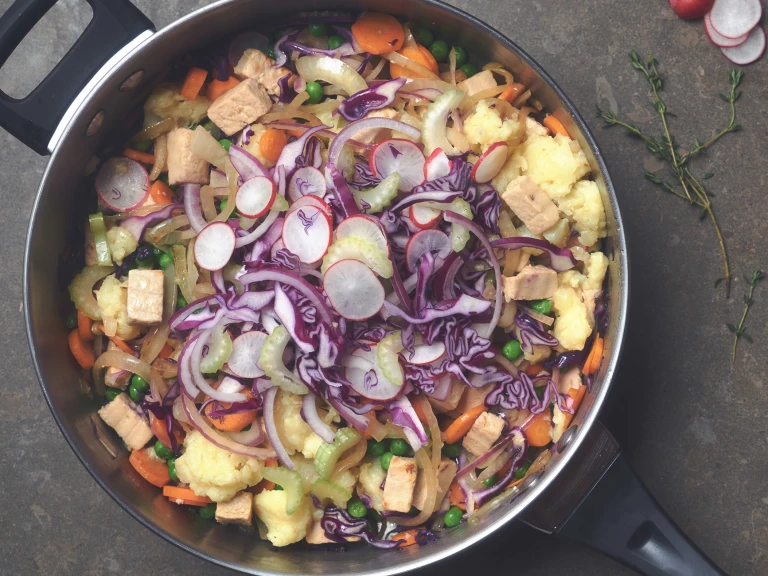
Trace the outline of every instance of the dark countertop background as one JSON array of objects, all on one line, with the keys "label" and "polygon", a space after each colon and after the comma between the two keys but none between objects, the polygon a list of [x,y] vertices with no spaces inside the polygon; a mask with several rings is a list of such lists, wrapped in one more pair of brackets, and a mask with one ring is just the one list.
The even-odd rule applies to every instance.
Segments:
[{"label": "dark countertop background", "polygon": [[[743,309],[744,277],[757,267],[768,269],[765,156],[768,146],[768,58],[748,67],[738,114],[745,130],[730,136],[696,164],[717,174],[708,184],[717,194],[715,206],[730,249],[734,278],[731,299],[712,285],[722,272],[714,231],[707,222],[697,226],[696,212],[643,179],[643,167],[658,168],[640,144],[616,129],[604,130],[593,112],[596,100],[645,127],[653,121],[645,81],[628,64],[627,53],[631,48],[660,59],[675,130],[683,143],[706,139],[727,121],[727,106],[716,94],[726,90],[730,64],[707,39],[701,23],[677,20],[664,0],[472,0],[450,1],[491,24],[529,51],[568,93],[593,129],[614,179],[626,225],[632,269],[632,297],[628,337],[619,375],[604,414],[605,422],[624,447],[639,475],[678,524],[731,575],[758,576],[768,574],[768,426],[765,415],[768,404],[768,282],[760,286],[747,324],[755,343],[741,342],[735,366],[730,363],[731,338],[724,323],[737,322]],[[92,480],[62,438],[43,399],[30,361],[20,304],[23,246],[34,195],[47,162],[2,132],[0,152],[2,218],[0,232],[0,306],[3,353],[0,357],[0,574],[97,575],[116,573],[130,575],[233,574],[185,553],[152,534],[128,516]],[[513,526],[455,558],[423,572],[429,574],[496,572],[503,561],[518,575],[623,576],[632,573],[612,561],[576,545]],[[83,0],[62,0],[0,73],[0,88],[13,94],[32,86],[57,60],[87,21],[89,12]],[[209,2],[201,0],[135,0],[159,28]],[[6,11],[12,0],[0,0],[0,10]]]}]

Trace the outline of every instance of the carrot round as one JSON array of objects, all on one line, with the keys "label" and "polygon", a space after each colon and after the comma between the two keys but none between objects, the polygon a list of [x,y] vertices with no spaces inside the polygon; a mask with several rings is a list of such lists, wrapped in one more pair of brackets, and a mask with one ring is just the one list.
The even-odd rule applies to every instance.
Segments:
[{"label": "carrot round", "polygon": [[400,50],[404,41],[404,33],[403,28],[399,21],[391,15],[379,13],[366,12],[352,25],[351,29],[354,38],[363,50],[372,54],[378,55]]},{"label": "carrot round", "polygon": [[523,431],[530,446],[539,447],[545,446],[552,441],[551,431],[552,425],[550,411],[547,409],[530,421],[524,426]]},{"label": "carrot round", "polygon": [[164,461],[154,457],[149,452],[152,448],[138,450],[134,450],[129,457],[129,461],[136,471],[146,480],[150,483],[158,487],[163,487],[170,482],[167,465]]},{"label": "carrot round", "polygon": [[[428,49],[423,46],[419,45],[416,47],[405,47],[399,51],[399,54],[424,66],[436,74],[438,73],[438,64],[434,57]],[[393,79],[401,77],[412,78],[423,78],[419,73],[392,62],[390,65],[390,75]]]},{"label": "carrot round", "polygon": [[397,541],[401,543],[399,547],[402,548],[414,545],[418,545],[416,538],[419,531],[424,528],[414,528],[412,529],[406,530],[398,533],[392,536],[392,541]]},{"label": "carrot round", "polygon": [[206,92],[206,96],[209,101],[214,102],[225,93],[235,87],[240,83],[240,80],[233,76],[230,76],[227,81],[214,80],[209,84]]},{"label": "carrot round", "polygon": [[170,485],[165,485],[163,488],[163,495],[173,502],[180,504],[195,506],[204,506],[212,502],[212,500],[205,496],[199,496],[193,492],[190,488]]},{"label": "carrot round", "polygon": [[96,361],[92,347],[80,337],[78,329],[74,329],[69,333],[68,340],[70,349],[76,360],[83,369],[90,369]]},{"label": "carrot round", "polygon": [[195,100],[198,96],[204,84],[208,74],[206,70],[192,66],[189,70],[181,89],[180,94],[185,100]]},{"label": "carrot round", "polygon": [[84,341],[91,341],[94,339],[94,335],[92,331],[93,321],[80,310],[78,308],[77,313],[77,317],[78,331],[80,338]]},{"label": "carrot round", "polygon": [[551,115],[544,118],[543,123],[549,130],[555,134],[560,134],[566,137],[570,138],[570,135],[559,119]]},{"label": "carrot round", "polygon": [[269,128],[263,133],[259,142],[259,148],[262,155],[267,159],[273,162],[277,161],[283,149],[287,144],[287,136],[283,131],[273,128]]},{"label": "carrot round", "polygon": [[601,363],[604,350],[604,339],[597,333],[589,354],[582,369],[582,373],[587,376],[594,373],[598,370]]},{"label": "carrot round", "polygon": [[449,489],[449,500],[452,506],[455,506],[462,510],[466,511],[466,505],[465,498],[463,492],[457,482],[454,481],[451,485]]},{"label": "carrot round", "polygon": [[451,444],[456,443],[466,435],[472,427],[475,422],[483,412],[487,411],[486,405],[482,404],[472,408],[457,418],[444,432],[444,442]]},{"label": "carrot round", "polygon": [[149,192],[151,197],[157,205],[165,205],[172,204],[174,200],[173,192],[167,184],[158,179],[151,184]]},{"label": "carrot round", "polygon": [[508,88],[500,94],[499,98],[511,103],[517,99],[526,89],[524,85],[520,83],[514,83]]},{"label": "carrot round", "polygon": [[[213,426],[220,430],[225,431],[239,432],[244,428],[255,421],[257,413],[256,410],[230,414],[224,416],[212,417],[209,414],[220,406],[225,409],[230,407],[231,403],[222,402],[220,403],[210,403],[205,407],[204,412]],[[244,392],[249,399],[253,394],[249,391]],[[213,387],[217,388],[218,384]]]},{"label": "carrot round", "polygon": [[[150,416],[151,429],[153,433],[162,444],[168,448],[173,447],[167,431],[165,419],[156,418],[152,413]],[[173,432],[177,445],[181,445],[184,440],[184,433],[176,423],[174,423]]]},{"label": "carrot round", "polygon": [[123,155],[131,159],[141,163],[148,164],[154,164],[155,160],[155,156],[149,153],[143,152],[130,148],[125,148],[123,151]]}]

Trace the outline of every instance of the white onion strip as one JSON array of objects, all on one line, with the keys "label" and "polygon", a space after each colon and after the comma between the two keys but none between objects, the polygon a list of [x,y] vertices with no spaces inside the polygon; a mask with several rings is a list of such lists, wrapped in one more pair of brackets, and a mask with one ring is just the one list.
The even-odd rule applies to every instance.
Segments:
[{"label": "white onion strip", "polygon": [[279,212],[275,211],[270,211],[264,220],[259,226],[246,236],[242,236],[237,238],[235,243],[235,247],[238,248],[249,245],[257,240],[267,232],[272,224],[279,217]]},{"label": "white onion strip", "polygon": [[191,376],[194,383],[197,388],[212,399],[222,402],[243,402],[247,400],[245,394],[238,392],[225,392],[216,390],[205,380],[200,369],[203,350],[208,344],[214,329],[213,328],[203,331],[197,341],[191,354],[189,364]]},{"label": "white onion strip", "polygon": [[320,417],[317,411],[316,398],[315,394],[311,391],[302,398],[301,417],[320,438],[325,442],[329,444],[333,442],[336,434]]},{"label": "white onion strip", "polygon": [[267,390],[264,394],[264,423],[267,435],[270,441],[273,446],[278,459],[282,462],[285,467],[289,469],[293,469],[294,465],[278,434],[274,416],[276,395],[279,389],[276,386]]}]

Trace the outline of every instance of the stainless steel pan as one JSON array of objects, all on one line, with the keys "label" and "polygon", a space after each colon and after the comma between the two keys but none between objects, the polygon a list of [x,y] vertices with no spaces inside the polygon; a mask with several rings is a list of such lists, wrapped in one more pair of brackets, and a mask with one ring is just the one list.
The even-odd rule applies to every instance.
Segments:
[{"label": "stainless steel pan", "polygon": [[[517,518],[537,528],[580,540],[648,575],[708,576],[722,573],[673,524],[639,482],[613,440],[597,419],[614,378],[627,320],[629,277],[627,249],[616,195],[600,153],[583,120],[563,92],[525,52],[495,30],[467,14],[434,0],[282,0],[276,3],[257,0],[223,0],[192,13],[159,32],[126,0],[87,0],[95,12],[92,22],[70,52],[34,92],[22,101],[0,94],[0,125],[41,154],[52,156],[40,186],[29,227],[24,274],[24,299],[28,336],[39,380],[56,421],[78,457],[100,485],[132,516],[171,542],[206,559],[243,572],[274,575],[289,574],[386,575],[415,569],[455,554]],[[256,28],[269,18],[327,9],[376,10],[425,23],[468,48],[476,56],[502,63],[533,90],[548,110],[559,117],[585,150],[604,198],[608,219],[607,253],[610,259],[608,294],[609,327],[606,336],[606,359],[589,394],[542,475],[534,476],[485,515],[441,535],[436,544],[390,553],[363,546],[350,546],[346,554],[317,553],[302,545],[277,550],[250,534],[192,516],[186,510],[167,501],[133,471],[124,453],[114,461],[94,436],[90,417],[100,404],[84,392],[79,372],[68,351],[62,320],[67,298],[64,288],[71,272],[61,257],[62,247],[83,242],[79,225],[93,201],[93,193],[84,183],[84,175],[95,152],[103,153],[123,127],[130,113],[140,107],[150,87],[162,78],[175,58],[193,49],[229,38],[241,29]],[[0,65],[5,59],[56,0],[18,0],[0,19]]]}]

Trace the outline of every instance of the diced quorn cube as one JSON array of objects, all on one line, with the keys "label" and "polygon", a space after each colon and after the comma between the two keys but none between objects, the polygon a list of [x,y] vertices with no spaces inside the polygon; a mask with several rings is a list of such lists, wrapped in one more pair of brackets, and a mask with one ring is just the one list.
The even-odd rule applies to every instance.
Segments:
[{"label": "diced quorn cube", "polygon": [[504,420],[500,417],[485,411],[475,422],[469,432],[464,438],[462,444],[467,451],[476,456],[480,456],[489,450],[493,444],[501,435],[504,425]]},{"label": "diced quorn cube", "polygon": [[294,78],[291,72],[285,68],[275,66],[275,61],[268,57],[261,51],[254,49],[247,49],[234,69],[235,75],[242,79],[256,79],[266,89],[269,94],[279,96],[280,94],[280,89],[278,81],[286,75],[292,76],[288,81],[289,85],[293,85]]},{"label": "diced quorn cube", "polygon": [[543,191],[530,176],[521,176],[510,182],[503,194],[502,198],[512,210],[523,222],[533,234],[541,234],[549,229],[560,220],[559,211],[557,207],[544,190]]},{"label": "diced quorn cube", "polygon": [[252,526],[253,506],[253,494],[243,491],[238,493],[229,501],[217,503],[215,515],[216,521],[223,524],[237,524],[245,526]]},{"label": "diced quorn cube", "polygon": [[147,420],[140,411],[131,401],[125,393],[119,395],[111,402],[99,410],[98,414],[105,423],[114,429],[123,440],[130,450],[138,450],[145,446],[154,436]]},{"label": "diced quorn cube", "polygon": [[411,507],[417,478],[418,467],[415,459],[397,456],[393,456],[387,473],[384,490],[383,505],[385,510],[401,512],[409,512]]},{"label": "diced quorn cube", "polygon": [[[437,487],[435,509],[439,506],[448,490],[455,476],[458,469],[456,462],[447,458],[442,458],[438,469],[437,478]],[[426,506],[426,478],[424,474],[419,473],[417,479],[412,505],[420,511]]]},{"label": "diced quorn cube", "polygon": [[[124,390],[127,386],[132,375],[129,371],[119,368],[113,367],[109,367],[106,372],[105,377],[105,384],[110,387]],[[111,341],[110,341],[107,348],[108,351],[115,351],[120,349]]]},{"label": "diced quorn cube", "polygon": [[474,75],[459,83],[458,82],[457,88],[464,91],[468,97],[487,89],[496,87],[497,83],[490,70],[485,70]]},{"label": "diced quorn cube", "polygon": [[558,284],[556,272],[550,268],[539,265],[528,266],[522,269],[519,274],[510,278],[508,277],[502,277],[504,294],[507,300],[535,300],[552,298],[555,293]]},{"label": "diced quorn cube", "polygon": [[249,78],[223,94],[211,105],[208,111],[209,117],[228,137],[242,130],[245,126],[254,122],[270,110],[272,103],[264,87],[255,78]]},{"label": "diced quorn cube", "polygon": [[168,154],[167,163],[169,184],[174,185],[183,183],[202,184],[207,184],[209,180],[209,163],[191,152],[191,142],[193,131],[186,128],[176,128],[168,134]]},{"label": "diced quorn cube", "polygon": [[441,413],[449,412],[456,409],[467,386],[455,378],[452,378],[450,388],[445,400],[437,400],[429,396],[428,399],[434,410]]},{"label": "diced quorn cube", "polygon": [[132,324],[154,324],[162,321],[163,307],[164,273],[160,270],[131,270],[129,273],[127,306],[128,322]]}]

